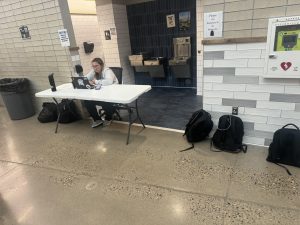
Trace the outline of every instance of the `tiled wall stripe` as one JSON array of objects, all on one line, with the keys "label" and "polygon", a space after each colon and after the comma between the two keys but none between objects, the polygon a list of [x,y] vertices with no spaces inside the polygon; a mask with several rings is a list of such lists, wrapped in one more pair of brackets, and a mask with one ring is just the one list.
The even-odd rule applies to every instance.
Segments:
[{"label": "tiled wall stripe", "polygon": [[256,106],[256,101],[254,100],[247,100],[237,99],[233,99],[223,98],[222,101],[222,105],[229,106],[246,107],[251,108],[255,108]]},{"label": "tiled wall stripe", "polygon": [[224,59],[224,51],[216,51],[212,52],[204,52],[204,60],[211,60]]},{"label": "tiled wall stripe", "polygon": [[233,84],[258,84],[259,82],[259,77],[257,76],[224,76],[223,81],[224,83]]},{"label": "tiled wall stripe", "polygon": [[203,73],[205,75],[222,75],[220,76],[227,75],[235,75],[235,68],[204,68]]},{"label": "tiled wall stripe", "polygon": [[271,93],[270,100],[270,101],[279,102],[285,102],[296,103],[300,103],[300,95],[287,94],[283,94]]}]

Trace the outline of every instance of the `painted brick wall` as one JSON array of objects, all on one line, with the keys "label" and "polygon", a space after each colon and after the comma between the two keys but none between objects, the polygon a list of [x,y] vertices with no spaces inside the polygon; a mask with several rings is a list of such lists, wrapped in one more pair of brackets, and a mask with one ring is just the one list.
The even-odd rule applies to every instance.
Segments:
[{"label": "painted brick wall", "polygon": [[266,79],[262,78],[264,63],[266,43],[253,43],[249,44],[204,45],[204,67],[203,72],[204,76],[203,95],[203,108],[211,113],[215,124],[217,124],[219,116],[232,112],[232,106],[239,106],[239,117],[245,122],[245,133],[244,142],[257,145],[269,145],[271,139],[275,131],[288,123],[294,123],[300,127],[300,79]]},{"label": "painted brick wall", "polygon": [[[79,48],[79,52],[81,64],[83,67],[84,74],[88,73],[90,71],[91,67],[91,62],[93,58],[98,57],[103,58],[104,56],[102,48],[100,28],[98,23],[97,16],[95,15],[73,15],[72,13],[71,17],[74,31],[77,45]],[[84,51],[83,42],[87,42],[85,41],[89,41],[94,43],[94,50],[92,53],[86,54]]]},{"label": "painted brick wall", "polygon": [[[129,65],[128,57],[131,53],[130,41],[129,36],[127,18],[126,6],[123,4],[113,4],[114,1],[110,0],[104,1],[96,0],[96,8],[99,24],[101,41],[103,46],[103,52],[106,65],[109,66],[119,67],[120,65],[123,69],[123,83],[134,83],[134,77],[132,69]],[[110,30],[110,28],[116,28],[116,35],[111,35],[111,40],[105,40],[104,30]]]},{"label": "painted brick wall", "polygon": [[126,5],[122,4],[113,4],[115,25],[117,32],[117,39],[119,55],[120,63],[123,69],[123,82],[126,83],[130,84],[134,84],[134,73],[132,67],[131,67],[128,59],[128,55],[131,55],[131,47],[129,33],[127,15]]},{"label": "painted brick wall", "polygon": [[[25,77],[29,78],[32,84],[33,93],[49,88],[48,77],[49,73],[54,72],[56,84],[60,84],[69,81],[70,74],[72,70],[72,65],[69,48],[61,47],[57,31],[64,28],[61,12],[58,0],[23,0],[25,1],[13,0],[9,1],[5,0],[0,0],[0,27],[1,31],[0,40],[0,78],[11,77]],[[27,25],[31,35],[31,39],[22,40],[19,30],[21,25]],[[42,103],[45,99],[37,99],[36,105],[39,109]]]},{"label": "painted brick wall", "polygon": [[268,18],[275,17],[290,16],[299,15],[300,9],[300,0],[203,0],[204,8],[204,12],[223,11],[224,13],[224,37],[227,38],[247,37],[266,36],[268,23]]}]

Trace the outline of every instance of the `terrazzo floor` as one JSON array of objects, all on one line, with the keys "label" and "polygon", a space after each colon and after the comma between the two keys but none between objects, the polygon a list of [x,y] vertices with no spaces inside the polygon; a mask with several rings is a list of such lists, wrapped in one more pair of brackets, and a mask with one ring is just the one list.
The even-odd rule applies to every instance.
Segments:
[{"label": "terrazzo floor", "polygon": [[58,133],[54,134],[55,123],[42,124],[37,121],[36,116],[15,122],[10,120],[5,109],[0,107],[0,225],[7,225],[160,225],[173,224],[192,225],[196,224],[211,225],[265,225],[300,225],[300,168],[288,167],[293,175],[289,177],[284,169],[265,161],[268,149],[250,146],[247,153],[234,154],[210,152],[209,141],[195,144],[195,150],[184,152],[178,151],[189,146],[180,133],[148,128],[143,130],[138,126],[133,127],[129,145],[125,144],[127,125],[115,122],[108,127],[92,129],[87,119],[70,124],[60,124]]}]

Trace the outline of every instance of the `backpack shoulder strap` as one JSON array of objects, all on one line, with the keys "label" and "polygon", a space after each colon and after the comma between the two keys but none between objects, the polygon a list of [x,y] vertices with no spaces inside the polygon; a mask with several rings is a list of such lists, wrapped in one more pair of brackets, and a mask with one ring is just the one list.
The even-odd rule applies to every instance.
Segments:
[{"label": "backpack shoulder strap", "polygon": [[185,149],[178,151],[181,152],[182,152],[190,150],[194,148],[194,144],[192,143],[190,144],[193,145]]}]

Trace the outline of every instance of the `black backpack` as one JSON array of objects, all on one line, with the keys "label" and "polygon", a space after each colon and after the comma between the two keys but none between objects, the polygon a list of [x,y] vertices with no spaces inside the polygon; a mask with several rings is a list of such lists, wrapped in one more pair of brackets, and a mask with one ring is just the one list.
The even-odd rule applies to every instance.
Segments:
[{"label": "black backpack", "polygon": [[39,114],[37,119],[42,123],[52,122],[57,120],[57,105],[55,103],[49,102],[44,102],[42,106],[43,108]]},{"label": "black backpack", "polygon": [[80,118],[77,112],[76,106],[73,100],[64,99],[59,103],[58,104],[58,111],[60,115],[59,116],[59,123],[70,123],[76,121]]},{"label": "black backpack", "polygon": [[231,115],[224,115],[219,118],[218,127],[213,136],[211,142],[211,147],[213,146],[221,151],[225,151],[229,152],[236,153],[243,151],[245,154],[247,151],[247,145],[243,144],[242,142],[244,134],[244,126],[242,120],[238,117]]},{"label": "black backpack", "polygon": [[[269,147],[269,151],[268,156],[266,160],[270,162],[272,162],[276,164],[280,163],[297,167],[300,167],[300,131],[298,127],[294,124],[287,124],[280,129],[275,132],[273,136],[273,140]],[[286,128],[288,125],[294,126],[297,129]],[[291,174],[287,168],[281,165],[278,165],[284,167],[287,171],[290,176]]]},{"label": "black backpack", "polygon": [[211,120],[211,116],[209,113],[202,109],[200,109],[192,114],[192,116],[189,121],[186,125],[185,132],[183,136],[186,136],[188,143],[189,141],[192,145],[192,146],[186,149],[180,151],[184,151],[192,149],[194,146],[193,142],[198,142],[204,140],[209,134],[212,129],[213,125],[213,121]]}]

